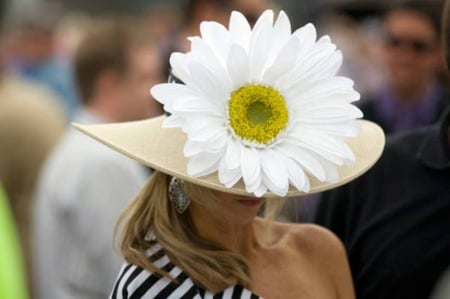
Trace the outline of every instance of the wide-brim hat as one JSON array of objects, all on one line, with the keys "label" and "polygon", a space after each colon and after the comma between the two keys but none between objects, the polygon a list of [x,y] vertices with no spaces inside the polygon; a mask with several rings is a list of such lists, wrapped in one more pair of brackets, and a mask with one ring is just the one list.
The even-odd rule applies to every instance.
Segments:
[{"label": "wide-brim hat", "polygon": [[141,121],[76,127],[103,143],[154,169],[191,183],[227,193],[256,196],[294,196],[319,192],[342,185],[367,171],[381,155],[385,142],[383,132],[376,124],[361,120],[362,112],[352,103],[361,97],[354,89],[352,80],[336,75],[342,63],[342,55],[327,35],[318,39],[315,27],[311,23],[292,32],[289,19],[284,12],[280,12],[275,22],[273,10],[265,10],[252,28],[241,12],[231,12],[229,30],[217,22],[202,22],[200,28],[201,36],[190,38],[191,50],[187,53],[172,53],[170,59],[171,70],[180,81],[154,85],[151,90],[153,97],[162,104],[169,115]]},{"label": "wide-brim hat", "polygon": [[[166,116],[160,116],[146,120],[120,123],[89,125],[73,124],[76,128],[104,144],[133,159],[158,171],[204,187],[233,194],[252,196],[246,190],[242,179],[232,187],[227,188],[219,181],[217,172],[203,177],[192,177],[187,172],[187,165],[188,161],[182,152],[187,136],[178,128],[162,128],[161,125]],[[347,183],[367,171],[379,158],[383,150],[385,142],[385,137],[381,128],[373,122],[362,120],[358,120],[362,131],[357,137],[349,138],[345,141],[355,155],[355,163],[348,165],[338,166],[339,180],[333,183],[322,182],[310,175],[310,190],[306,193],[298,190],[291,185],[286,196],[297,196],[316,193],[331,189]],[[264,195],[269,197],[274,195],[269,192]]]}]

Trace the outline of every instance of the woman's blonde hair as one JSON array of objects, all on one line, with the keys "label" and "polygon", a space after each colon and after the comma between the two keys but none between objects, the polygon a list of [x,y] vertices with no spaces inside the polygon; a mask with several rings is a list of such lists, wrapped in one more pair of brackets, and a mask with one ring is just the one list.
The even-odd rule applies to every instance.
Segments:
[{"label": "woman's blonde hair", "polygon": [[[251,283],[250,271],[245,257],[240,254],[225,250],[216,244],[202,238],[197,234],[190,215],[189,209],[181,215],[176,212],[168,198],[168,187],[171,177],[160,172],[155,172],[150,180],[120,217],[116,230],[116,236],[119,229],[121,230],[121,236],[120,251],[127,262],[174,280],[167,272],[154,266],[146,252],[153,244],[152,238],[156,239],[172,262],[182,269],[199,286],[214,293],[236,284],[250,289]],[[198,203],[206,206],[210,209],[218,209],[216,198],[213,191],[190,183],[185,182],[184,187],[187,194]],[[265,211],[266,218],[274,218],[281,206],[281,200],[266,200]]]}]

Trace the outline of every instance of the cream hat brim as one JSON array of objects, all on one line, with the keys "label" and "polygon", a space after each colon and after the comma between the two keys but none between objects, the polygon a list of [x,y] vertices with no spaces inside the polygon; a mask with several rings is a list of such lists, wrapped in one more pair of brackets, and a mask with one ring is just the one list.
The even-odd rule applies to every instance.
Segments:
[{"label": "cream hat brim", "polygon": [[[218,181],[217,172],[203,177],[193,177],[187,174],[187,159],[183,153],[183,148],[186,138],[185,134],[179,129],[161,127],[161,123],[166,117],[161,116],[150,119],[132,122],[90,125],[73,124],[77,129],[119,152],[135,160],[156,170],[195,184],[223,192],[240,195],[251,196],[245,189],[242,179],[232,188],[227,188]],[[299,191],[291,185],[287,196],[297,196],[325,191],[347,183],[367,171],[380,158],[385,142],[385,137],[381,128],[374,123],[364,120],[359,120],[361,131],[358,137],[347,139],[346,143],[350,146],[356,158],[356,162],[350,165],[338,166],[339,181],[335,183],[321,182],[309,174],[311,186],[310,192],[306,193]],[[275,196],[268,192],[265,197]]]}]

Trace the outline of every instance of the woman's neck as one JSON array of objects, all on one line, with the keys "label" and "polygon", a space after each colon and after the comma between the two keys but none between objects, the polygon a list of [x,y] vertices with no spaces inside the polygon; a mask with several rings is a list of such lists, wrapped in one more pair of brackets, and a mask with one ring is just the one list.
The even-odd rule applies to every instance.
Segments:
[{"label": "woman's neck", "polygon": [[200,216],[193,216],[192,220],[199,236],[227,250],[243,253],[250,251],[260,246],[260,244],[255,233],[255,221],[253,220],[246,223],[233,223],[232,221],[225,219],[219,219],[219,215],[213,215],[205,210],[201,212],[202,206],[197,206],[195,207],[190,207],[192,215],[202,215]]}]

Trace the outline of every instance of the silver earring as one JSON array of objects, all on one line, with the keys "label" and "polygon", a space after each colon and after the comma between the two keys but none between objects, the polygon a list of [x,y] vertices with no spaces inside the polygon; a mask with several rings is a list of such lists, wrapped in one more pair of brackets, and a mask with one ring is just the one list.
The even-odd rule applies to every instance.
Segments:
[{"label": "silver earring", "polygon": [[172,177],[168,188],[169,198],[173,205],[176,211],[180,214],[184,213],[188,207],[191,201],[189,197],[184,190],[182,181],[175,177]]}]

